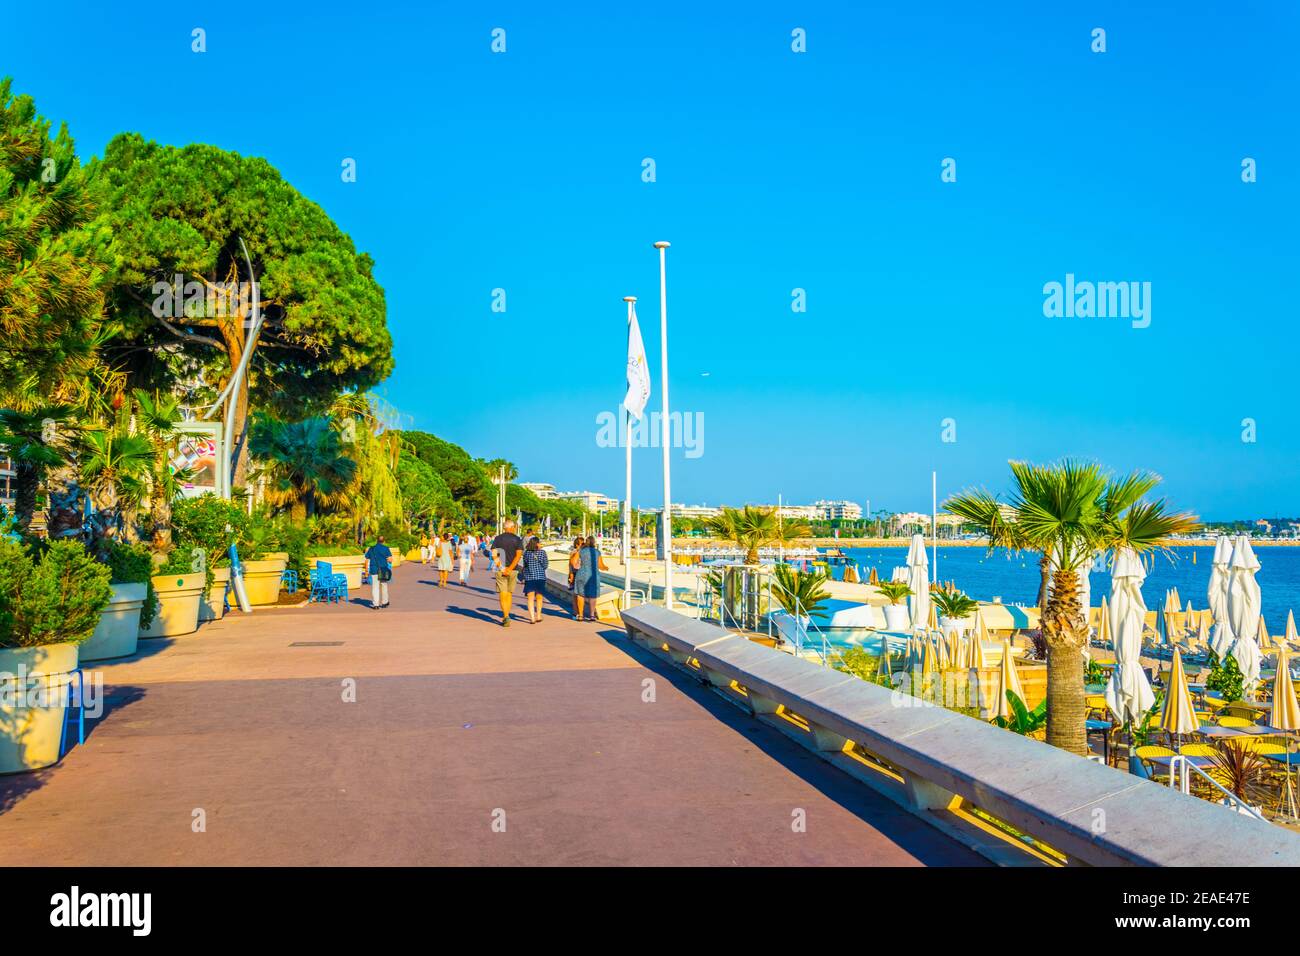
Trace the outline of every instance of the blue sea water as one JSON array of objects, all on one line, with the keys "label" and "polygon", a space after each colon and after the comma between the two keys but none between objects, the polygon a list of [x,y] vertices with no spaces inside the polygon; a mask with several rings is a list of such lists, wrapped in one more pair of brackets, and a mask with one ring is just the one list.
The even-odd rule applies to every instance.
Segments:
[{"label": "blue sea water", "polygon": [[[1016,555],[1000,549],[992,554],[979,547],[942,547],[938,548],[937,580],[954,582],[958,588],[981,601],[1000,597],[1003,603],[1032,605],[1036,602],[1039,576],[1035,555]],[[1170,553],[1147,557],[1148,574],[1142,590],[1148,609],[1159,607],[1168,588],[1177,587],[1184,607],[1189,598],[1197,611],[1208,608],[1207,590],[1214,546],[1172,548]],[[1254,548],[1261,567],[1256,577],[1262,592],[1262,612],[1270,634],[1280,634],[1284,629],[1288,610],[1295,609],[1300,619],[1300,548],[1263,546]],[[894,567],[905,563],[907,551],[905,544],[896,547],[844,548],[844,554],[866,572],[874,566],[882,579],[888,579]],[[1092,572],[1090,580],[1093,607],[1111,590],[1109,569]]]}]

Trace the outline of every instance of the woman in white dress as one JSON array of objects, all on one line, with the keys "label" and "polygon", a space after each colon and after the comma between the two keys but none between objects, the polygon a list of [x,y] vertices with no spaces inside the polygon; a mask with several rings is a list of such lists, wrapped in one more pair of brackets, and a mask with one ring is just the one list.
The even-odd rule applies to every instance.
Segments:
[{"label": "woman in white dress", "polygon": [[468,587],[468,579],[473,566],[473,559],[477,543],[472,535],[466,534],[462,539],[459,546],[459,579],[462,586]]}]

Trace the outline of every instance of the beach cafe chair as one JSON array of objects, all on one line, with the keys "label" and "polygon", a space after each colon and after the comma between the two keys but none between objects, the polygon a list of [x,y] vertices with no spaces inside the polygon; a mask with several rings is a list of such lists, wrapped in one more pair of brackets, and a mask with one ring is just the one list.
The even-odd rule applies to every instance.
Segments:
[{"label": "beach cafe chair", "polygon": [[1220,709],[1219,715],[1244,718],[1249,723],[1253,723],[1267,708],[1246,702],[1238,701],[1226,705]]},{"label": "beach cafe chair", "polygon": [[1212,757],[1217,753],[1217,749],[1213,744],[1199,743],[1186,743],[1180,749],[1180,753],[1185,756]]},{"label": "beach cafe chair", "polygon": [[1253,721],[1247,719],[1243,717],[1231,715],[1217,717],[1215,722],[1221,727],[1228,728],[1247,728],[1253,725]]},{"label": "beach cafe chair", "polygon": [[312,586],[309,602],[324,601],[334,603],[347,599],[348,591],[346,575],[334,572],[330,563],[317,560],[315,570],[312,576]]},{"label": "beach cafe chair", "polygon": [[1150,758],[1155,757],[1174,756],[1176,752],[1169,748],[1159,745],[1144,745],[1133,749],[1133,755],[1137,757],[1143,768],[1145,776],[1150,779],[1157,779],[1157,774],[1154,767],[1150,762]]}]

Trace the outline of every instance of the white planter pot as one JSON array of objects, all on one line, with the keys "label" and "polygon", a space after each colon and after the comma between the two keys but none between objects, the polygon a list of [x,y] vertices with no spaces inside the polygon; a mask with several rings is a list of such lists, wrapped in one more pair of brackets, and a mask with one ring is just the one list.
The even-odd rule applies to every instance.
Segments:
[{"label": "white planter pot", "polygon": [[889,604],[884,606],[884,610],[886,625],[886,630],[896,632],[907,632],[910,628],[910,614],[907,605],[903,604]]},{"label": "white planter pot", "polygon": [[972,617],[956,619],[945,616],[940,616],[939,621],[940,629],[943,633],[948,634],[964,635],[973,628],[974,622]]},{"label": "white planter pot", "polygon": [[199,612],[199,618],[200,622],[219,620],[224,616],[225,606],[225,596],[230,580],[231,571],[229,567],[213,568],[213,582],[207,595],[200,605]]},{"label": "white planter pot", "polygon": [[199,614],[206,574],[200,572],[185,574],[169,575],[155,575],[152,580],[160,605],[154,619],[149,628],[140,628],[140,638],[169,637],[192,633],[198,629]]},{"label": "white planter pot", "polygon": [[147,596],[147,583],[124,583],[113,585],[113,595],[108,606],[101,612],[100,620],[90,638],[81,644],[79,650],[79,661],[101,660],[129,656],[136,653],[139,635],[139,622],[142,608]]},{"label": "white planter pot", "polygon": [[268,558],[260,560],[243,562],[241,566],[244,582],[245,592],[251,606],[267,606],[277,604],[282,582],[282,575],[286,565],[286,558]]},{"label": "white planter pot", "polygon": [[[58,644],[21,648],[0,648],[0,679],[16,682],[6,700],[0,700],[0,774],[34,770],[49,766],[58,761],[69,691],[70,673],[79,666],[78,644],[73,643]],[[26,679],[24,683],[17,683],[20,675]]]}]

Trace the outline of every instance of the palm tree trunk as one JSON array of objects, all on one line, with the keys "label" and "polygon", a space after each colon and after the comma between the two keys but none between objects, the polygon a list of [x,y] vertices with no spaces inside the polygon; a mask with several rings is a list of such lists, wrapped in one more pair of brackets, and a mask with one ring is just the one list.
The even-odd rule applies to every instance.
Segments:
[{"label": "palm tree trunk", "polygon": [[1051,563],[1049,555],[1045,552],[1040,559],[1039,565],[1040,575],[1040,584],[1037,599],[1037,605],[1040,611],[1040,617],[1046,613],[1049,591],[1049,581],[1051,573]]},{"label": "palm tree trunk", "polygon": [[14,480],[15,516],[20,533],[26,533],[31,523],[35,510],[39,479],[37,470],[31,463],[15,460],[14,465],[15,476]]},{"label": "palm tree trunk", "polygon": [[1079,580],[1074,570],[1057,570],[1052,577],[1052,592],[1043,617],[1043,632],[1048,645],[1047,682],[1047,742],[1051,745],[1081,755],[1088,754],[1086,738],[1086,710],[1082,650],[1086,632],[1080,625]]},{"label": "palm tree trunk", "polygon": [[155,459],[155,470],[150,487],[150,507],[152,530],[152,550],[159,554],[169,553],[172,547],[171,508],[166,487],[165,474],[168,466],[165,440],[155,439],[154,443]]}]

